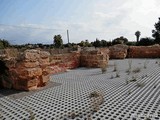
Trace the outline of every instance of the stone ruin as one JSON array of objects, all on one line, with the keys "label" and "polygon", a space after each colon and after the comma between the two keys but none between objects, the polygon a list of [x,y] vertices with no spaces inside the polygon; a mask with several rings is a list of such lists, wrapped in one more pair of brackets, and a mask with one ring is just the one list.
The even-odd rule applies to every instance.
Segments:
[{"label": "stone ruin", "polygon": [[79,67],[91,67],[96,68],[104,66],[104,65],[107,66],[108,64],[109,59],[115,59],[136,58],[160,58],[160,45],[148,46],[132,46],[120,45],[116,45],[108,48],[99,48],[92,50],[87,50],[85,49],[81,51],[72,51],[68,53],[60,54],[52,54],[52,52],[49,52],[41,50],[34,50],[34,49],[23,51],[25,52],[19,52],[15,49],[10,49],[12,50],[7,49],[4,51],[4,55],[0,50],[0,59],[1,57],[0,64],[0,87],[17,89],[18,90],[33,90],[46,85],[50,78],[51,73],[52,74],[56,74],[58,73],[67,71],[67,69],[73,69]]},{"label": "stone ruin", "polygon": [[[42,87],[46,85],[46,84],[49,80],[50,71],[49,64],[49,58],[50,54],[48,52],[37,50],[26,50],[25,52],[21,53],[18,54],[18,51],[16,52],[17,54],[16,56],[10,56],[6,53],[7,54],[5,57],[1,58],[2,60],[0,61],[2,68],[1,66],[0,80],[1,78],[0,85],[2,87],[7,88],[11,88],[19,90],[33,90],[39,88],[37,87]],[[12,49],[9,53],[13,53]]]},{"label": "stone ruin", "polygon": [[40,50],[34,50],[34,49],[23,51],[25,52],[19,52],[15,49],[11,49],[11,50],[8,49],[4,51],[4,54],[1,54],[0,59],[1,57],[0,64],[0,69],[1,67],[0,76],[0,87],[8,88],[12,88],[18,90],[34,90],[38,88],[38,87],[42,87],[46,85],[50,78],[50,74],[55,74],[61,72],[67,71],[67,69],[73,69],[81,66],[82,67],[100,67],[100,63],[106,64],[107,66],[108,60],[109,58],[107,54],[105,54],[99,50],[84,52],[78,52],[78,51],[62,54],[50,54],[49,52]]}]

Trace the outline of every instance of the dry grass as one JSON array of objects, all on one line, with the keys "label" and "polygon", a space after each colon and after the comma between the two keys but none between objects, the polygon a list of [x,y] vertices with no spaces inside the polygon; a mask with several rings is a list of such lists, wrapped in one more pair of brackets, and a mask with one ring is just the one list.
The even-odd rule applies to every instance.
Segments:
[{"label": "dry grass", "polygon": [[125,81],[126,84],[129,84],[130,80],[129,82],[128,78],[126,78]]},{"label": "dry grass", "polygon": [[113,79],[114,77],[115,76],[111,75],[110,79]]},{"label": "dry grass", "polygon": [[107,66],[102,66],[104,67],[101,67],[102,74],[105,74],[107,71]]},{"label": "dry grass", "polygon": [[115,61],[113,66],[114,66],[113,72],[117,71],[117,63]]},{"label": "dry grass", "polygon": [[103,61],[100,65],[100,67],[103,75],[104,74],[105,74],[107,70],[107,63]]},{"label": "dry grass", "polygon": [[91,101],[91,108],[93,112],[97,112],[99,110],[100,106],[100,105],[104,103],[104,95],[102,91],[94,91],[90,93],[89,96],[89,97]]},{"label": "dry grass", "polygon": [[128,81],[130,82],[133,82],[137,81],[137,76],[132,76],[132,79]]},{"label": "dry grass", "polygon": [[116,75],[117,78],[120,77],[119,70],[118,72],[117,70]]},{"label": "dry grass", "polygon": [[138,83],[137,81],[136,86],[141,88],[145,86],[145,83],[139,82]]},{"label": "dry grass", "polygon": [[29,120],[35,120],[35,115],[31,109],[27,109],[26,111],[28,112],[30,116],[29,115]]},{"label": "dry grass", "polygon": [[138,67],[136,68],[131,72],[136,73],[137,73],[141,72],[141,68]]},{"label": "dry grass", "polygon": [[126,71],[129,75],[131,73],[132,65],[132,61],[133,60],[129,59],[128,62],[129,67],[128,68]]},{"label": "dry grass", "polygon": [[145,60],[144,63],[144,69],[146,69],[149,62],[150,61]]}]

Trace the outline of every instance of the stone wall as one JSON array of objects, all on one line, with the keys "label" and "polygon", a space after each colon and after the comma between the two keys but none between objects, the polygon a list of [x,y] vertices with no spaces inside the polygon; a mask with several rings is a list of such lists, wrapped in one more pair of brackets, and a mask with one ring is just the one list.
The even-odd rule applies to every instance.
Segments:
[{"label": "stone wall", "polygon": [[[1,82],[2,86],[6,88],[13,88],[19,90],[30,90],[37,89],[37,87],[41,87],[46,85],[46,84],[49,80],[50,69],[49,68],[50,63],[49,62],[49,58],[50,54],[48,52],[37,50],[27,50],[23,53],[19,54],[20,55],[16,58],[12,57],[4,59],[3,61],[5,62],[6,66],[8,69],[7,75],[5,77],[6,79],[3,79]],[[4,76],[2,77],[4,78]]]},{"label": "stone wall", "polygon": [[83,51],[81,52],[80,61],[80,66],[83,67],[92,67],[96,68],[97,67],[101,67],[101,64],[106,64],[107,65],[108,64],[109,56],[100,50],[96,50],[92,51]]},{"label": "stone wall", "polygon": [[69,52],[71,53],[59,54],[52,54],[50,57],[50,62],[51,70],[52,74],[54,74],[66,71],[68,69],[73,69],[79,67],[80,63],[80,52]]},{"label": "stone wall", "polygon": [[130,58],[160,58],[160,45],[148,46],[131,46],[129,47],[125,45],[116,45],[109,48],[96,48],[95,50],[85,49],[84,49],[80,52],[78,51],[60,54],[54,54],[54,52],[48,53],[50,52],[39,50],[27,50],[23,52],[19,53],[16,49],[9,49],[1,51],[0,59],[0,87],[11,88],[17,89],[20,90],[31,90],[36,89],[39,87],[45,86],[49,80],[49,78],[50,74],[54,74],[62,72],[64,72],[68,69],[73,69],[79,67],[94,67],[94,68],[98,67],[107,66],[109,58],[112,59],[123,59],[127,57]]},{"label": "stone wall", "polygon": [[120,44],[116,45],[109,47],[109,55],[110,59],[125,59],[127,56],[127,52],[128,46]]},{"label": "stone wall", "polygon": [[160,45],[156,45],[152,46],[130,46],[128,50],[128,56],[126,57],[131,58],[160,58]]}]

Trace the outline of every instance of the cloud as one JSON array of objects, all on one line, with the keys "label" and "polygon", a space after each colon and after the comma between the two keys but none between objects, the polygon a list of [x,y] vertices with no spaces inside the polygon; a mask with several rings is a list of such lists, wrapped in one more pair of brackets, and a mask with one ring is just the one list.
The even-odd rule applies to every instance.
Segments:
[{"label": "cloud", "polygon": [[110,1],[102,0],[96,1],[98,0],[92,0],[89,10],[88,7],[84,13],[80,15],[76,14],[81,12],[75,9],[75,15],[73,11],[73,15],[66,20],[64,19],[53,19],[53,22],[51,18],[49,23],[36,24],[32,23],[27,23],[25,22],[20,24],[19,27],[13,26],[2,26],[1,24],[0,31],[0,36],[7,39],[12,40],[10,42],[23,44],[24,43],[52,43],[53,36],[57,34],[61,34],[65,44],[67,41],[66,31],[69,30],[70,36],[70,41],[76,43],[82,40],[88,39],[90,42],[95,40],[96,38],[108,40],[111,40],[117,37],[123,36],[128,38],[130,40],[135,40],[135,36],[134,34],[137,30],[141,31],[141,37],[151,36],[151,32],[154,27],[154,23],[158,21],[160,4],[159,0],[122,0],[114,0]]}]

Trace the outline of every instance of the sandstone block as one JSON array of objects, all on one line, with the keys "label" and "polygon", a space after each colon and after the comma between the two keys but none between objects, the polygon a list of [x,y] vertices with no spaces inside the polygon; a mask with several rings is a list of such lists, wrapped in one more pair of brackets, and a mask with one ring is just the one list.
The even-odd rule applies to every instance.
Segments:
[{"label": "sandstone block", "polygon": [[49,58],[50,54],[49,52],[44,51],[40,51],[40,58],[46,59],[44,58]]},{"label": "sandstone block", "polygon": [[37,61],[40,57],[40,50],[26,50],[23,55],[24,55],[24,60],[29,61]]}]

